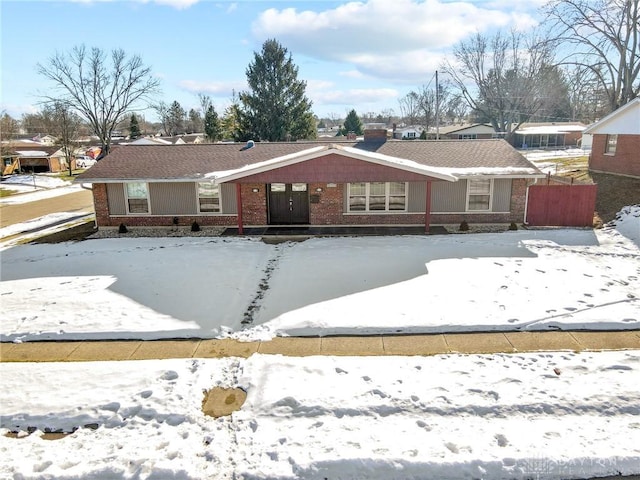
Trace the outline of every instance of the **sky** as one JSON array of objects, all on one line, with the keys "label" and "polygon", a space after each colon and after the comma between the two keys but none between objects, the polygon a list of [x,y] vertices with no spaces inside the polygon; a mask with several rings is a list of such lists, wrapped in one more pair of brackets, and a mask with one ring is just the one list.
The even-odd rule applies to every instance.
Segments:
[{"label": "sky", "polygon": [[[229,104],[233,94],[247,89],[246,70],[267,39],[275,38],[288,50],[299,69],[298,78],[307,82],[307,95],[313,103],[312,108],[318,117],[342,118],[353,108],[360,114],[393,110],[396,115],[400,113],[398,100],[412,90],[430,84],[445,58],[450,58],[453,46],[477,32],[483,33],[514,28],[524,30],[534,27],[540,20],[538,8],[545,0],[393,0],[370,0],[361,2],[273,0],[224,1],[204,0],[131,0],[23,1],[3,0],[0,5],[2,69],[1,76],[0,109],[16,118],[39,109],[38,100],[53,87],[36,70],[37,64],[45,64],[57,52],[69,52],[75,46],[98,47],[107,52],[120,47],[130,55],[139,55],[160,81],[162,91],[152,101],[179,102],[186,110],[199,107],[198,94],[210,95],[219,113]],[[149,120],[155,120],[155,112],[139,110]]]}]

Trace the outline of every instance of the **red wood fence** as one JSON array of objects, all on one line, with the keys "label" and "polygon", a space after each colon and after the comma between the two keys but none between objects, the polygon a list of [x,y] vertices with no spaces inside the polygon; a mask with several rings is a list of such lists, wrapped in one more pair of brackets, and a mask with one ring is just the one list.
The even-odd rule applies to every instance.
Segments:
[{"label": "red wood fence", "polygon": [[529,187],[527,205],[526,224],[534,226],[564,226],[587,227],[593,226],[593,222],[597,190],[597,184],[563,185],[552,184],[550,185],[533,185]]}]

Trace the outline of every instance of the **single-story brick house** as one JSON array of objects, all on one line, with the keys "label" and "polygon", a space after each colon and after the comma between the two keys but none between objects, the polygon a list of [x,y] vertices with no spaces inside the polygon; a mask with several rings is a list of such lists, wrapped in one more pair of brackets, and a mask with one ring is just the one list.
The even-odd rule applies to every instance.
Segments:
[{"label": "single-story brick house", "polygon": [[156,226],[189,225],[196,220],[200,226],[236,226],[241,233],[244,226],[295,225],[327,226],[381,225],[424,226],[427,233],[431,224],[454,225],[464,220],[471,224],[523,222],[525,213],[527,186],[545,176],[504,140],[432,141],[413,141],[387,140],[386,130],[366,131],[364,141],[271,143],[178,145],[134,145],[114,147],[110,154],[78,177],[77,182],[92,183],[98,228],[115,228],[122,223],[128,226]]},{"label": "single-story brick house", "polygon": [[599,173],[607,173],[640,178],[640,96],[624,105],[587,128],[584,132],[593,136],[591,153],[589,159],[589,170]]}]

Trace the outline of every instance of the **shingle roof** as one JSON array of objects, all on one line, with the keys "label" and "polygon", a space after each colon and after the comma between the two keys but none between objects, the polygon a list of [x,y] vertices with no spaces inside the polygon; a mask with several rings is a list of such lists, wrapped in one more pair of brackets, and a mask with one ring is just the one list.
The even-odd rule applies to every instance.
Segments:
[{"label": "shingle roof", "polygon": [[[261,143],[257,142],[253,148],[241,151],[242,144],[133,145],[113,147],[111,153],[77,178],[79,182],[95,182],[133,180],[157,180],[174,181],[198,179],[213,171],[233,170],[272,159],[302,152],[317,146],[326,146],[327,142],[311,142]],[[351,141],[333,142],[339,145],[413,161],[422,165],[459,171],[479,168],[519,171],[525,175],[540,174],[539,170],[504,140],[471,140],[411,141],[389,140],[385,142],[366,141],[362,142]]]}]

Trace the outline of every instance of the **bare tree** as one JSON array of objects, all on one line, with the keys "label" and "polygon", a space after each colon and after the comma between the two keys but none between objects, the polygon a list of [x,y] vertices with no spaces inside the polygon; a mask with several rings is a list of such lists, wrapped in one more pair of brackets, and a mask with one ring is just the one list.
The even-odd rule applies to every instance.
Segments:
[{"label": "bare tree", "polygon": [[56,145],[60,146],[64,152],[70,177],[73,174],[72,163],[73,156],[79,129],[82,124],[82,120],[72,109],[69,105],[61,101],[55,101],[44,106],[43,113],[43,118],[45,118],[48,124],[47,132],[56,137]]},{"label": "bare tree", "polygon": [[19,131],[19,122],[12,117],[4,110],[0,116],[0,156],[7,154],[12,150],[11,140],[14,140]]},{"label": "bare tree", "polygon": [[402,118],[405,123],[409,125],[416,125],[419,113],[420,103],[420,95],[412,90],[403,97],[399,99],[399,106]]},{"label": "bare tree", "polygon": [[55,89],[52,93],[43,96],[49,102],[61,101],[84,117],[90,124],[101,143],[102,150],[100,157],[107,155],[110,149],[112,134],[116,127],[139,101],[146,99],[149,95],[158,91],[160,81],[152,76],[150,68],[143,65],[141,58],[136,55],[130,57],[121,49],[114,49],[109,58],[102,49],[94,47],[89,51],[83,45],[74,47],[69,54],[57,53],[44,64],[37,64],[38,72],[53,82]]},{"label": "bare tree", "polygon": [[558,63],[573,65],[590,71],[606,95],[608,103],[608,113],[623,105],[640,94],[640,0],[552,0],[545,8],[547,16],[546,23],[552,33],[552,39],[562,47],[567,47],[567,55]]},{"label": "bare tree", "polygon": [[445,111],[447,116],[452,123],[456,123],[463,124],[466,117],[468,113],[468,106],[463,97],[459,95],[455,95],[450,98],[445,107]]},{"label": "bare tree", "polygon": [[[487,118],[497,132],[505,132],[507,140],[521,124],[527,121],[540,109],[544,102],[547,73],[551,63],[551,56],[546,44],[537,41],[525,39],[521,33],[513,32],[507,36],[499,32],[491,38],[477,34],[469,40],[461,43],[453,49],[457,65],[446,62],[444,69],[451,77],[454,84],[471,108],[477,111]],[[475,91],[470,90],[469,83],[475,87]]]}]

